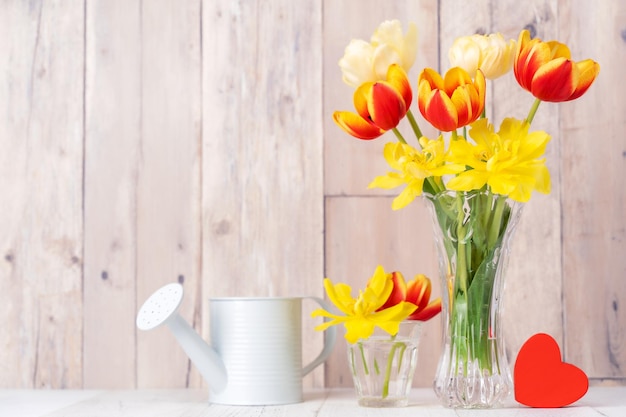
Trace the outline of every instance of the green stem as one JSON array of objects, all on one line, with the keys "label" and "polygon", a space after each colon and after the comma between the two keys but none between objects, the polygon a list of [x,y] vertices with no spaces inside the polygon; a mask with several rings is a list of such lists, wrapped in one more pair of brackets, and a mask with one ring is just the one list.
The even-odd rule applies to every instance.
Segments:
[{"label": "green stem", "polygon": [[402,342],[398,342],[401,347],[400,348],[399,359],[397,369],[399,374],[402,367],[402,365],[405,349],[406,351],[407,346],[406,344]]},{"label": "green stem", "polygon": [[407,112],[407,117],[412,128],[418,140],[418,145],[419,143],[419,139],[423,136],[421,131],[414,116],[410,109]]},{"label": "green stem", "polygon": [[460,288],[465,296],[467,296],[468,282],[465,240],[466,228],[464,224],[465,218],[465,213],[463,209],[463,197],[461,193],[457,193],[457,211],[458,209],[457,218],[457,266],[456,270],[457,274],[456,279],[459,280]]},{"label": "green stem", "polygon": [[407,144],[406,140],[405,140],[400,131],[396,128],[392,128],[393,133],[394,133],[399,141],[404,144]]},{"label": "green stem", "polygon": [[365,355],[362,343],[359,343],[359,348],[361,353],[363,366],[364,366],[364,371],[366,375],[369,375],[369,370],[367,365],[367,361]]},{"label": "green stem", "polygon": [[497,241],[500,234],[501,227],[502,217],[504,210],[507,196],[499,195],[497,198],[495,208],[493,212],[493,216],[490,221],[489,228],[487,244],[487,250],[491,249]]},{"label": "green stem", "polygon": [[383,399],[387,397],[389,392],[389,386],[391,373],[391,369],[393,364],[393,358],[398,345],[403,343],[394,343],[391,349],[389,354],[383,387],[382,394]]},{"label": "green stem", "polygon": [[535,100],[532,106],[526,119],[527,123],[530,125],[532,122],[534,118],[541,101],[540,99],[535,99]]},{"label": "green stem", "polygon": [[492,211],[493,199],[494,194],[491,192],[487,192],[486,195],[486,201],[484,206],[482,209],[483,215],[483,219],[482,223],[484,228],[488,227],[488,224],[490,217]]},{"label": "green stem", "polygon": [[354,375],[356,375],[356,371],[354,355],[354,349],[351,347],[349,351],[350,352],[350,356],[351,368]]},{"label": "green stem", "polygon": [[430,185],[433,191],[434,195],[436,195],[442,191],[444,190],[443,185],[443,184],[438,183],[437,179],[436,178],[431,176],[432,177],[427,177],[426,180]]}]

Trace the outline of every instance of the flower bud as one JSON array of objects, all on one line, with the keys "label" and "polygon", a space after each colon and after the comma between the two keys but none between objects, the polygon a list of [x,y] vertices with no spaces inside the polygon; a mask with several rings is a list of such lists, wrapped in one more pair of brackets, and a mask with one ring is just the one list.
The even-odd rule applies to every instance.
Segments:
[{"label": "flower bud", "polygon": [[455,40],[449,52],[449,57],[452,67],[458,66],[464,69],[473,79],[478,69],[482,71],[486,79],[495,79],[507,73],[512,67],[514,57],[516,48],[514,39],[507,42],[500,33],[495,34],[483,35],[476,34],[471,36],[460,37]]},{"label": "flower bud", "polygon": [[414,24],[410,24],[407,33],[403,36],[401,23],[397,20],[382,22],[372,36],[370,44],[363,40],[352,40],[346,48],[343,56],[339,61],[339,65],[342,71],[344,83],[356,88],[367,82],[374,82],[386,79],[388,69],[392,64],[396,64],[408,72],[415,60],[417,49],[417,29]]}]

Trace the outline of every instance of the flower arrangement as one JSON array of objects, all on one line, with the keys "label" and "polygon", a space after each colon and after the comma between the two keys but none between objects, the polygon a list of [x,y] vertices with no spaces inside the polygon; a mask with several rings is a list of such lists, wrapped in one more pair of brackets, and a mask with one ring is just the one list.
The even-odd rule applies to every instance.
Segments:
[{"label": "flower arrangement", "polygon": [[[400,21],[386,21],[381,24],[372,37],[372,43],[352,40],[339,63],[345,82],[354,87],[354,105],[357,112],[335,111],[332,119],[345,131],[356,138],[367,140],[378,138],[391,129],[399,141],[385,145],[384,157],[395,171],[374,179],[369,187],[390,188],[407,185],[393,203],[393,210],[404,207],[425,191],[434,194],[445,190],[468,191],[488,188],[495,194],[509,196],[516,201],[527,202],[533,190],[546,193],[550,191],[550,180],[543,156],[550,135],[541,131],[529,132],[530,125],[541,101],[559,102],[577,99],[587,91],[599,73],[599,64],[589,59],[577,62],[571,61],[569,48],[564,44],[554,41],[544,42],[539,39],[531,39],[528,30],[522,30],[517,41],[506,42],[500,34],[474,35],[457,39],[450,50],[449,57],[454,66],[442,76],[432,68],[423,69],[418,78],[418,106],[423,117],[441,132],[450,132],[451,139],[447,148],[442,134],[436,140],[423,136],[410,107],[414,95],[406,72],[414,63],[418,38],[413,24],[403,37]],[[509,72],[511,67],[520,86],[537,98],[524,121],[506,117],[497,133],[485,117],[486,79],[495,79]],[[404,117],[408,119],[417,139],[417,148],[408,144],[397,126]],[[457,130],[468,127],[473,143]],[[447,183],[442,182],[445,175],[453,175]]]},{"label": "flower arrangement", "polygon": [[[532,38],[528,30],[521,30],[517,40],[506,41],[501,34],[475,35],[457,38],[449,52],[451,67],[443,75],[431,68],[423,68],[417,79],[417,100],[420,113],[440,133],[436,139],[424,136],[411,110],[413,91],[407,73],[414,63],[417,47],[417,32],[413,24],[404,35],[400,21],[384,21],[376,30],[370,41],[352,40],[339,63],[345,82],[354,88],[353,100],[355,111],[336,111],[333,115],[334,122],[348,134],[362,140],[377,139],[390,130],[398,140],[385,144],[383,155],[392,171],[374,178],[368,187],[388,189],[405,186],[392,202],[393,211],[405,207],[419,196],[425,196],[432,210],[440,258],[439,262],[444,298],[444,347],[435,384],[437,393],[448,406],[475,406],[476,392],[488,399],[477,406],[490,406],[507,395],[512,385],[498,328],[498,304],[507,245],[520,213],[520,204],[528,201],[534,191],[550,193],[550,176],[544,154],[551,135],[543,131],[531,131],[530,127],[541,101],[558,103],[577,99],[585,93],[599,74],[599,64],[591,59],[573,61],[568,47],[563,43]],[[525,119],[505,117],[497,130],[487,118],[485,110],[487,83],[507,74],[512,70],[520,87],[536,97]],[[397,126],[406,118],[416,138],[415,143],[409,144]],[[487,382],[480,382],[483,376],[498,378]],[[460,389],[461,393],[450,393],[449,389]]]},{"label": "flower arrangement", "polygon": [[[342,323],[346,328],[345,338],[349,343],[349,355],[350,363],[361,404],[372,405],[372,400],[380,407],[390,395],[390,384],[394,382],[392,402],[397,405],[398,397],[402,397],[399,401],[407,401],[415,367],[416,357],[418,330],[407,326],[408,332],[401,332],[401,326],[405,324],[412,326],[432,318],[441,311],[441,298],[430,301],[432,285],[430,279],[422,274],[417,274],[413,280],[406,282],[402,274],[396,271],[388,273],[379,265],[363,290],[359,291],[358,296],[354,297],[350,286],[344,283],[333,284],[327,277],[324,281],[324,287],[330,301],[338,308],[339,314],[320,309],[311,312],[313,317],[323,316],[329,319],[315,328],[320,331]],[[373,337],[377,329],[381,330],[387,336]],[[381,372],[380,362],[386,363],[385,373]],[[375,348],[371,348],[371,339],[375,339]]]}]

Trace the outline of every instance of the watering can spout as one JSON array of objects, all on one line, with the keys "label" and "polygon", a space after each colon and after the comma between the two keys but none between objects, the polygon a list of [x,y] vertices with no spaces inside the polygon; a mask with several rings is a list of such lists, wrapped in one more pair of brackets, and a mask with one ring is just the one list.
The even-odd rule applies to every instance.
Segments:
[{"label": "watering can spout", "polygon": [[148,298],[139,311],[136,322],[138,328],[142,330],[149,330],[164,324],[169,328],[185,352],[207,382],[213,392],[218,393],[226,389],[227,379],[227,373],[224,363],[219,356],[177,312],[183,297],[183,286],[177,283],[172,283],[161,288]]}]

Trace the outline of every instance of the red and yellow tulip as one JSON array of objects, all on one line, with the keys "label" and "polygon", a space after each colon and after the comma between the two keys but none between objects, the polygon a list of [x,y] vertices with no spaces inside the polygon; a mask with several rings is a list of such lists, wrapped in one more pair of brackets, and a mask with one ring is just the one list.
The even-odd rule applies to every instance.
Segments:
[{"label": "red and yellow tulip", "polygon": [[422,274],[415,275],[415,278],[407,283],[401,273],[396,271],[391,273],[391,279],[393,283],[393,289],[389,297],[385,303],[380,309],[382,310],[393,306],[402,302],[410,302],[418,307],[407,319],[425,321],[430,319],[437,315],[441,310],[441,297],[431,302],[430,301],[432,286],[430,279]]},{"label": "red and yellow tulip", "polygon": [[581,96],[586,92],[598,75],[600,68],[598,63],[590,59],[577,62],[571,60],[571,54],[567,45],[556,41],[545,42],[537,38],[531,39],[529,30],[523,30],[519,36],[514,64],[514,71],[515,77],[521,87],[528,91],[541,101],[554,102],[560,102],[573,100]]},{"label": "red and yellow tulip", "polygon": [[380,136],[388,130],[395,128],[406,114],[412,101],[412,90],[406,72],[399,66],[394,64],[389,67],[386,81],[366,82],[356,89],[354,96],[354,105],[357,113],[346,111],[336,111],[333,116],[335,123],[352,136],[366,140],[374,139]]},{"label": "red and yellow tulip", "polygon": [[478,70],[474,81],[465,70],[459,67],[453,67],[443,77],[431,68],[424,69],[420,74],[418,80],[418,102],[420,111],[424,118],[440,131],[449,132],[469,124],[479,118],[483,110],[485,102],[486,82],[482,71]]}]

